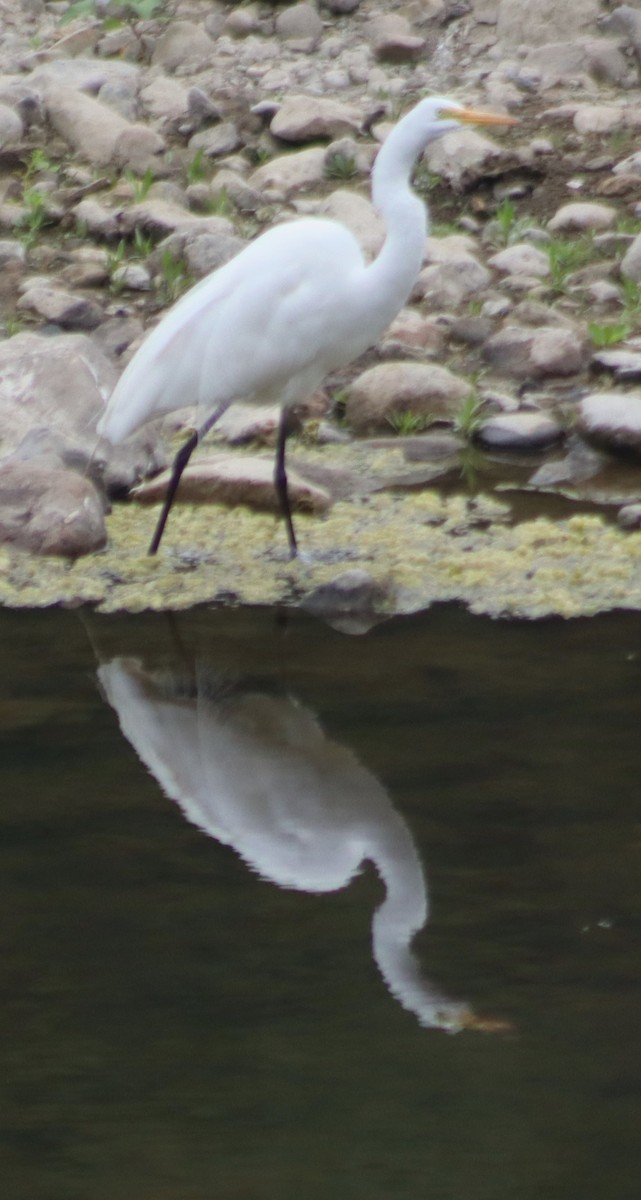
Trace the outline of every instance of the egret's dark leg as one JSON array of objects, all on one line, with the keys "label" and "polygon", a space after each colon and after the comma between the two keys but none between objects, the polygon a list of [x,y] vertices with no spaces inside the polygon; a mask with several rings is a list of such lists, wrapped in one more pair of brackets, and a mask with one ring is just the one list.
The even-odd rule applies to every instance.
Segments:
[{"label": "egret's dark leg", "polygon": [[297,557],[297,545],[292,516],[285,461],[286,445],[287,438],[290,431],[290,413],[284,406],[281,410],[278,431],[274,479],[275,486],[287,532],[291,559]]},{"label": "egret's dark leg", "polygon": [[155,555],[158,549],[177,490],[183,473],[190,459],[200,440],[204,437],[227,408],[229,403],[225,403],[217,408],[214,412],[197,431],[193,433],[176,454],[161,513],[148,551],[148,555]]}]

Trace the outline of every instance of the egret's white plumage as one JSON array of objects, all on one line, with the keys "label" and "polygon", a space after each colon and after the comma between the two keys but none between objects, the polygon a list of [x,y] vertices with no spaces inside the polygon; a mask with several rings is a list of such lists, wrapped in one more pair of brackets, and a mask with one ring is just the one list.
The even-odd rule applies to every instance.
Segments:
[{"label": "egret's white plumage", "polygon": [[186,405],[199,404],[203,414],[202,427],[179,452],[151,551],[156,551],[182,471],[198,441],[232,402],[241,399],[258,404],[280,404],[282,415],[275,481],[288,527],[291,553],[296,552],[284,464],[287,411],[314,390],[329,372],[350,362],[377,340],[407,300],[421,266],[428,226],[425,204],[412,192],[409,181],[414,162],[430,142],[466,122],[511,125],[512,119],[467,109],[446,97],[423,100],[396,125],[379,151],[372,174],[372,197],[385,222],[386,236],[382,250],[368,265],[355,238],[343,225],[326,219],[305,218],[270,229],[230,261],[192,288],[155,328],[125,370],[98,426],[98,433],[117,444],[150,419]]}]

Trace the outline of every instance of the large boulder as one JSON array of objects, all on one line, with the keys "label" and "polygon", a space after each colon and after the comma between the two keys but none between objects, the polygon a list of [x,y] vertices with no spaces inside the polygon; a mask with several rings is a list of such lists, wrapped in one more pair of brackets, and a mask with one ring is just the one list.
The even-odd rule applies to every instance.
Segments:
[{"label": "large boulder", "polygon": [[106,541],[103,503],[93,483],[75,472],[28,461],[13,461],[0,466],[0,541],[10,543],[34,553],[60,555],[73,558],[102,548]]},{"label": "large boulder", "polygon": [[[0,458],[13,456],[37,430],[41,439],[39,445],[55,440],[59,460],[74,463],[78,469],[102,472],[108,491],[115,493],[127,491],[133,484],[164,465],[165,458],[154,430],[144,430],[121,447],[112,448],[97,438],[96,426],[116,381],[117,374],[109,359],[87,335],[79,333],[46,336],[24,332],[0,343]],[[35,463],[42,454],[39,448],[29,451],[29,456]]]}]

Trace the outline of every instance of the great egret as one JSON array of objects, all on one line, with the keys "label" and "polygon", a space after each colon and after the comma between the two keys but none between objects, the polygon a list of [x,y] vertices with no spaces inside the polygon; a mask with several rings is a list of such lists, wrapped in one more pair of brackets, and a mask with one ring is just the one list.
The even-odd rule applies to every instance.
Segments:
[{"label": "great egret", "polygon": [[410,188],[410,174],[417,158],[431,142],[464,123],[515,125],[514,118],[465,108],[451,99],[425,98],[398,122],[379,150],[372,174],[372,197],[386,224],[386,237],[379,255],[368,265],[354,236],[341,224],[321,218],[304,218],[269,229],[239,254],[187,292],[156,327],[131,360],[115,388],[98,427],[99,434],[118,444],[149,420],[186,405],[198,404],[206,418],[176,454],[164,503],[148,553],[156,553],[183,472],[197,444],[235,400],[281,406],[275,466],[275,485],[287,531],[291,558],[298,553],[287,486],[285,451],[290,409],[316,389],[329,372],[350,362],[374,344],[406,302],[421,266],[428,226],[425,204]]}]

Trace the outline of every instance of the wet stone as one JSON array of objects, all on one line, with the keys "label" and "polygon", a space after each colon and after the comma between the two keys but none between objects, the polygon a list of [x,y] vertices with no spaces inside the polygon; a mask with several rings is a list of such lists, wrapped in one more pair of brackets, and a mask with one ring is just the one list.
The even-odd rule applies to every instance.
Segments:
[{"label": "wet stone", "polygon": [[483,445],[494,448],[537,451],[547,447],[561,440],[565,434],[558,422],[544,414],[536,412],[517,412],[494,415],[482,422],[475,435],[477,440]]},{"label": "wet stone", "polygon": [[641,453],[641,392],[620,393],[615,391],[594,393],[582,400],[578,410],[577,428],[587,437],[599,444],[615,450],[627,450]]}]

